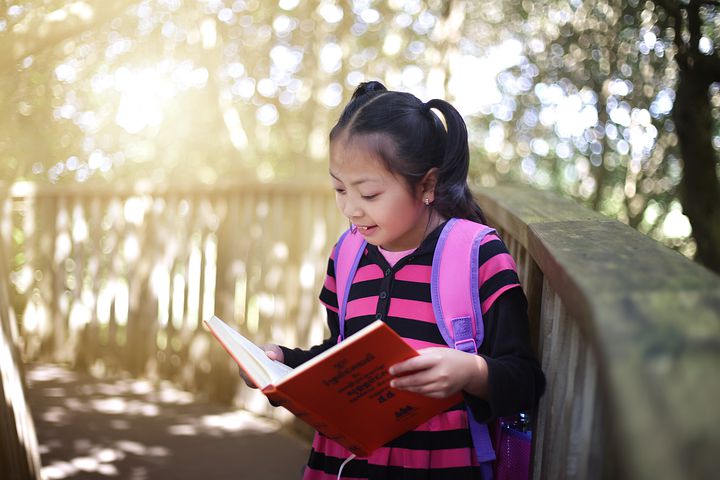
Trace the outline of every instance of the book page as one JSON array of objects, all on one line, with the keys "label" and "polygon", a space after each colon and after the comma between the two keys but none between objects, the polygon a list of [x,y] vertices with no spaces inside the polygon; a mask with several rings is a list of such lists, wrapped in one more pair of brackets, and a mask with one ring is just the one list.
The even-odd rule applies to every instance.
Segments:
[{"label": "book page", "polygon": [[217,317],[213,317],[205,322],[234,359],[259,388],[263,388],[269,384],[275,383],[294,369],[278,361],[269,359],[263,350]]}]

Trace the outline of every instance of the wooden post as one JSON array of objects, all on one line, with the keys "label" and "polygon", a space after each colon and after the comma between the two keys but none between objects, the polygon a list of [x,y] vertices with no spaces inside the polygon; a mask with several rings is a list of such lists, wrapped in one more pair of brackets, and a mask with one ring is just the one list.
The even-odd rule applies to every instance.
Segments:
[{"label": "wooden post", "polygon": [[16,342],[18,336],[15,318],[10,307],[7,285],[8,273],[4,248],[0,244],[0,479],[34,480],[40,478],[40,460],[33,419],[26,398],[22,364]]}]

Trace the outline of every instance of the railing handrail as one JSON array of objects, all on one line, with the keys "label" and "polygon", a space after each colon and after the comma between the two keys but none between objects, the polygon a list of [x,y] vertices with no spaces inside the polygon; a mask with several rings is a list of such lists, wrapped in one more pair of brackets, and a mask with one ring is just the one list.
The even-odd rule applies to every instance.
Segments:
[{"label": "railing handrail", "polygon": [[561,299],[570,317],[576,320],[597,362],[598,386],[606,408],[608,456],[602,460],[616,463],[612,469],[623,478],[708,478],[717,474],[717,454],[720,450],[720,411],[717,407],[720,389],[720,277],[648,237],[617,221],[609,219],[556,195],[523,187],[506,186],[476,191],[477,199],[494,224],[521,243],[541,271],[545,279]]}]

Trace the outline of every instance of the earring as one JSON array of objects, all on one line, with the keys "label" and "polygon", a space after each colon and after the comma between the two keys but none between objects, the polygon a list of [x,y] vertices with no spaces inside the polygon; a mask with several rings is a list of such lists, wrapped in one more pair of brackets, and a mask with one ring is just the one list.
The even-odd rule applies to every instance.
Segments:
[{"label": "earring", "polygon": [[429,206],[430,202],[429,198],[427,197],[425,197],[424,202],[426,206]]}]

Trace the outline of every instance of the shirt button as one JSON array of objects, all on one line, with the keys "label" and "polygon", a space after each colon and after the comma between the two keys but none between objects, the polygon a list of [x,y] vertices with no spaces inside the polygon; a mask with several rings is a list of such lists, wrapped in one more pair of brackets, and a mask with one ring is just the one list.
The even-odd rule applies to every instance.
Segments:
[{"label": "shirt button", "polygon": [[387,296],[387,292],[383,291],[381,292],[380,292],[379,296],[381,299],[385,299]]},{"label": "shirt button", "polygon": [[392,271],[389,267],[385,272],[385,275],[386,277],[391,275]]}]

